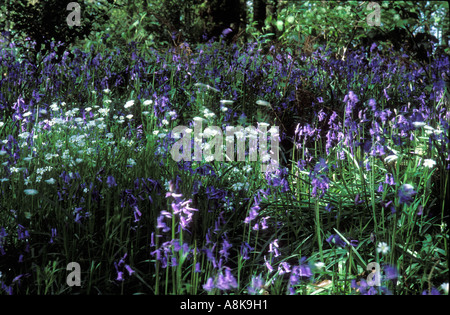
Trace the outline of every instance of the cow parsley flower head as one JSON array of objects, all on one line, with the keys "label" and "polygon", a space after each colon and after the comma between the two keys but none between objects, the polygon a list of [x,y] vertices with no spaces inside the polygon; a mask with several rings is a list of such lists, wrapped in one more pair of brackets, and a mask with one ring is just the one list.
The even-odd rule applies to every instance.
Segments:
[{"label": "cow parsley flower head", "polygon": [[130,100],[129,102],[128,100],[124,106],[124,108],[128,109],[129,108],[133,106],[134,104],[134,100]]}]

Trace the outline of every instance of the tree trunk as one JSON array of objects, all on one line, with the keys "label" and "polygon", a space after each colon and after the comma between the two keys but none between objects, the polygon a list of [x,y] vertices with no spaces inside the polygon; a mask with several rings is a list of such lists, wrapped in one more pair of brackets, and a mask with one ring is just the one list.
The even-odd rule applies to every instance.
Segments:
[{"label": "tree trunk", "polygon": [[261,33],[264,26],[264,24],[266,17],[266,0],[253,0],[253,19],[256,23],[256,27]]}]

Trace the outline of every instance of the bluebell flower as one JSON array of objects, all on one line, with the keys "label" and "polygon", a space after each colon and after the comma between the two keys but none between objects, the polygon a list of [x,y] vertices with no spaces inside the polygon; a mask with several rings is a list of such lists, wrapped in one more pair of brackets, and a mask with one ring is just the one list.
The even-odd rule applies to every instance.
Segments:
[{"label": "bluebell flower", "polygon": [[262,276],[260,275],[256,276],[252,276],[251,283],[248,287],[248,293],[252,295],[258,294],[263,286],[264,286],[264,282]]},{"label": "bluebell flower", "polygon": [[346,242],[340,238],[340,236],[336,234],[333,234],[325,240],[330,244],[334,244],[344,248],[346,246]]},{"label": "bluebell flower", "polygon": [[275,239],[274,241],[269,244],[269,248],[268,252],[273,253],[274,253],[274,257],[276,257],[280,255],[280,253],[278,249],[279,247],[278,243],[278,239]]},{"label": "bluebell flower", "polygon": [[269,260],[268,261],[264,255],[265,265],[270,273],[271,272],[274,270],[274,269],[271,264]]},{"label": "bluebell flower", "polygon": [[196,273],[200,273],[201,271],[201,266],[200,262],[197,262],[195,266],[195,271]]},{"label": "bluebell flower", "polygon": [[328,212],[332,212],[330,211],[334,209],[334,206],[330,203],[328,203],[325,208],[325,210]]},{"label": "bluebell flower", "polygon": [[278,267],[278,271],[280,275],[287,273],[290,273],[291,271],[291,267],[289,263],[284,261],[285,262],[281,262]]},{"label": "bluebell flower", "polygon": [[17,232],[18,234],[18,239],[20,240],[22,239],[26,239],[30,237],[28,230],[20,224],[18,224]]},{"label": "bluebell flower", "polygon": [[400,188],[398,193],[399,199],[399,203],[408,205],[412,203],[413,199],[413,196],[417,194],[412,185],[408,184],[403,184]]},{"label": "bluebell flower", "polygon": [[107,184],[109,188],[116,187],[117,185],[117,184],[114,177],[112,176],[108,176],[107,179]]},{"label": "bluebell flower", "polygon": [[203,285],[203,289],[209,292],[214,289],[215,285],[214,287],[214,279],[211,277],[210,276],[207,280],[206,284]]},{"label": "bluebell flower", "polygon": [[222,33],[223,36],[227,36],[229,34],[233,31],[231,28],[227,28],[223,30]]},{"label": "bluebell flower", "polygon": [[257,205],[255,205],[250,209],[249,214],[244,220],[245,223],[249,223],[253,220],[258,216],[258,212],[260,209],[261,208]]},{"label": "bluebell flower", "polygon": [[369,101],[369,105],[374,113],[376,110],[376,100],[374,99],[370,99]]},{"label": "bluebell flower", "polygon": [[422,293],[422,295],[440,295],[440,293],[436,288],[432,287],[432,288],[428,290],[424,290]]},{"label": "bluebell flower", "polygon": [[6,253],[3,247],[5,243],[5,239],[8,234],[4,228],[3,226],[0,231],[0,255],[5,255]]},{"label": "bluebell flower", "polygon": [[241,245],[240,254],[242,258],[242,259],[247,260],[250,258],[249,253],[255,249],[248,244],[249,243],[243,242]]},{"label": "bluebell flower", "polygon": [[135,272],[130,266],[126,264],[125,267],[128,272],[130,276]]},{"label": "bluebell flower", "polygon": [[224,280],[226,281],[229,288],[237,288],[238,286],[237,280],[236,279],[231,272],[232,271],[228,268],[226,268],[225,271],[225,276]]},{"label": "bluebell flower", "polygon": [[117,276],[116,280],[119,281],[124,281],[123,274],[123,272],[121,271],[117,271]]},{"label": "bluebell flower", "polygon": [[398,271],[396,267],[392,265],[384,264],[386,265],[383,265],[382,269],[384,272],[386,281],[387,280],[393,280],[397,279],[399,275]]},{"label": "bluebell flower", "polygon": [[223,237],[222,248],[218,253],[226,259],[228,259],[229,254],[229,250],[232,246],[225,237],[224,239]]},{"label": "bluebell flower", "polygon": [[52,228],[51,231],[51,237],[49,243],[53,243],[54,241],[54,239],[57,235],[57,230],[56,228]]}]

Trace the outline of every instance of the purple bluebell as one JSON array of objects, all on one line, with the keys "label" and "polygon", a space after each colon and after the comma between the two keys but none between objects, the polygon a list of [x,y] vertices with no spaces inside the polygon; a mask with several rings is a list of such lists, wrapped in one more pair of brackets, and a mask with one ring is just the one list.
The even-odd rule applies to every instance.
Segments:
[{"label": "purple bluebell", "polygon": [[53,243],[54,242],[54,238],[56,238],[57,234],[57,230],[56,228],[52,228],[51,231],[51,237],[49,243]]},{"label": "purple bluebell", "polygon": [[257,205],[255,205],[250,208],[249,215],[244,219],[244,223],[249,223],[253,220],[258,216],[258,212],[260,209],[261,208]]},{"label": "purple bluebell", "polygon": [[127,263],[125,266],[125,268],[128,272],[130,276],[135,272]]},{"label": "purple bluebell", "polygon": [[251,283],[248,287],[248,293],[252,295],[254,295],[259,294],[259,293],[261,289],[264,285],[264,281],[261,275],[257,275],[259,276],[252,276]]},{"label": "purple bluebell", "polygon": [[280,253],[278,249],[279,247],[278,243],[278,239],[276,239],[269,244],[269,248],[268,252],[273,253],[274,255],[274,257],[276,257],[280,256]]},{"label": "purple bluebell", "polygon": [[207,280],[207,282],[203,285],[203,289],[209,292],[214,289],[215,285],[214,287],[214,279],[211,277],[210,276]]},{"label": "purple bluebell", "polygon": [[241,245],[240,254],[242,258],[242,259],[247,260],[250,258],[249,253],[254,250],[254,248],[250,246],[247,242],[243,242]]},{"label": "purple bluebell", "polygon": [[408,184],[403,184],[400,188],[398,192],[399,199],[399,203],[408,205],[412,203],[413,199],[413,198],[417,193],[414,189],[412,185]]},{"label": "purple bluebell", "polygon": [[114,177],[111,175],[107,177],[107,184],[109,188],[116,187],[117,185],[117,184]]},{"label": "purple bluebell", "polygon": [[334,244],[336,245],[344,248],[346,246],[346,242],[343,240],[342,240],[340,236],[336,234],[332,234],[325,240],[330,244]]},{"label": "purple bluebell", "polygon": [[422,293],[422,295],[441,295],[439,291],[434,287],[433,287],[430,289],[424,290]]}]

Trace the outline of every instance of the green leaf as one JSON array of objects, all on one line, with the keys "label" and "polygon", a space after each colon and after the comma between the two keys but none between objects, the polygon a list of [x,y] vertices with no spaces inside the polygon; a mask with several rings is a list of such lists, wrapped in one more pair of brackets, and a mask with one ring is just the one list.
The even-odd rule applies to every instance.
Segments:
[{"label": "green leaf", "polygon": [[360,255],[356,249],[351,245],[350,244],[350,243],[339,231],[334,228],[333,229],[341,238],[343,240],[348,244],[359,260],[360,262],[363,266],[367,266],[367,264],[364,260]]}]

